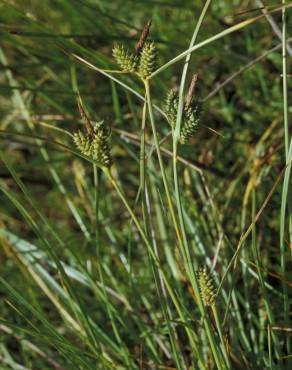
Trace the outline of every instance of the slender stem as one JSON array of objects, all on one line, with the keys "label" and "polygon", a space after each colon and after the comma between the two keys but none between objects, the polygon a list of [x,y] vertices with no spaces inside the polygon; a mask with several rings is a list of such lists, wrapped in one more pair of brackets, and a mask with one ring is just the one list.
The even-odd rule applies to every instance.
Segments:
[{"label": "slender stem", "polygon": [[272,354],[271,337],[271,328],[269,324],[268,324],[267,328],[268,336],[268,346],[269,362],[269,367],[271,370],[273,369],[272,364],[273,363],[272,360]]},{"label": "slender stem", "polygon": [[[264,278],[262,274],[262,269],[260,265],[260,258],[258,249],[257,245],[256,234],[256,226],[255,222],[256,212],[256,191],[254,187],[252,190],[252,220],[253,224],[252,231],[252,249],[255,262],[261,290],[262,292],[264,303],[266,309],[268,321],[270,326],[274,326],[274,320],[273,313],[270,306],[264,282]],[[279,344],[277,336],[272,332],[272,338],[275,345],[275,352],[278,358],[280,357],[279,348]]]},{"label": "slender stem", "polygon": [[222,369],[222,366],[216,344],[215,343],[215,339],[211,329],[210,325],[206,319],[205,311],[204,308],[199,291],[197,279],[193,270],[192,262],[190,254],[184,247],[184,244],[178,224],[176,216],[171,198],[161,153],[160,146],[157,134],[152,105],[149,82],[148,80],[144,80],[148,107],[156,151],[158,156],[160,168],[165,190],[166,195],[171,215],[178,240],[185,264],[186,268],[196,299],[198,305],[203,319],[205,328],[210,344],[213,355],[218,369]]},{"label": "slender stem", "polygon": [[[182,121],[185,84],[191,55],[189,52],[186,57],[181,80],[179,94],[179,100],[177,116],[175,128],[173,134],[173,173],[175,189],[175,196],[182,239],[187,271],[197,299],[197,303],[199,307],[202,317],[206,318],[205,310],[199,293],[198,284],[195,273],[189,246],[186,234],[184,219],[179,188],[179,177],[177,171],[177,153]],[[211,329],[208,320],[204,319],[204,323],[210,345],[218,368],[222,367],[219,358],[219,354],[216,347],[215,340]],[[194,31],[189,47],[191,50],[195,43],[204,18],[211,1],[212,0],[207,0],[202,11]],[[221,346],[224,347],[224,341]]]},{"label": "slender stem", "polygon": [[[153,273],[160,302],[168,331],[173,352],[176,364],[178,370],[184,369],[185,370],[187,369],[187,365],[185,363],[181,364],[181,360],[184,360],[183,353],[181,349],[177,340],[177,335],[175,331],[175,327],[173,324],[173,319],[172,314],[170,308],[168,304],[167,295],[163,278],[161,274],[161,271],[157,269],[152,259],[150,257],[150,262],[152,266]],[[151,204],[149,200],[149,195],[148,190],[146,185],[145,190],[145,203],[147,214],[147,226],[148,230],[147,237],[150,237],[152,242],[154,252],[158,260],[160,260],[158,250],[154,227],[152,220],[151,213]]]},{"label": "slender stem", "polygon": [[[119,196],[137,228],[142,239],[146,246],[149,253],[155,264],[159,270],[163,279],[166,288],[171,298],[181,320],[185,323],[185,318],[180,305],[177,297],[164,273],[147,237],[140,223],[135,215],[132,210],[131,207],[125,197],[119,186],[113,177],[109,169],[107,168],[103,168],[104,172]],[[186,325],[186,331],[188,335],[192,348],[199,362],[200,369],[206,369],[205,363],[201,353],[198,349],[196,341],[196,336],[194,332]]]},{"label": "slender stem", "polygon": [[252,230],[253,225],[257,222],[259,218],[269,202],[281,179],[285,169],[285,167],[280,173],[274,183],[271,190],[270,191],[264,201],[260,209],[257,213],[254,219],[254,220],[249,226],[244,234],[242,234],[237,245],[236,250],[228,264],[228,265],[224,273],[218,288],[217,294],[221,291],[224,282],[230,269],[232,268],[232,266],[236,265],[239,254],[244,245],[245,242],[249,235]]},{"label": "slender stem", "polygon": [[[145,172],[145,138],[146,118],[147,110],[146,97],[143,105],[140,143],[140,184],[138,194],[141,194],[142,211],[145,231],[147,238],[151,238],[154,252],[159,261],[159,258],[154,230],[151,219],[151,214],[150,203],[148,199],[149,197],[147,190]],[[177,368],[180,369],[186,369],[186,365],[181,366],[179,352],[183,353],[177,349],[178,344],[176,339],[176,335],[174,327],[170,322],[171,312],[167,304],[167,299],[164,282],[162,278],[161,273],[157,268],[151,257],[150,262],[152,266],[153,273],[157,291],[168,330],[171,344]]]},{"label": "slender stem", "polygon": [[286,10],[285,6],[286,0],[282,0],[282,3],[284,6],[282,10],[282,58],[283,92],[283,98],[284,122],[285,148],[286,162],[287,162],[289,146],[289,137],[288,114],[288,107],[287,84],[287,43],[286,20]]},{"label": "slender stem", "polygon": [[226,344],[224,340],[221,324],[219,319],[217,310],[215,305],[212,306],[212,311],[215,321],[218,332],[221,342],[221,347],[223,355],[226,365],[230,370],[231,368],[231,366],[228,353],[226,346]]},{"label": "slender stem", "polygon": [[114,334],[119,345],[122,349],[123,356],[126,364],[129,369],[133,369],[133,365],[129,361],[130,356],[126,347],[121,339],[120,335],[118,330],[112,313],[108,296],[105,286],[104,277],[103,275],[100,254],[100,245],[99,222],[98,218],[99,210],[99,201],[100,197],[99,195],[99,191],[100,171],[94,163],[93,167],[94,173],[94,186],[95,192],[94,190],[95,206],[95,243],[97,256],[98,270],[100,280],[105,302],[106,310],[109,317]]},{"label": "slender stem", "polygon": [[153,135],[155,145],[161,172],[163,182],[168,203],[168,204],[173,222],[178,240],[180,244],[182,244],[182,240],[177,221],[172,200],[171,197],[168,182],[166,176],[164,165],[161,152],[160,145],[158,138],[155,122],[154,117],[152,101],[150,91],[149,79],[144,81],[145,86],[147,102],[150,119]]},{"label": "slender stem", "polygon": [[[283,105],[284,127],[285,156],[286,160],[286,165],[288,164],[289,148],[289,134],[288,111],[288,105],[287,82],[287,42],[286,19],[286,10],[285,8],[286,0],[282,0],[283,7],[282,12],[282,58],[283,92]],[[287,324],[289,321],[289,302],[288,297],[287,286],[285,282],[284,283],[286,272],[286,252],[284,242],[284,238],[283,239],[280,234],[280,250],[281,256],[280,260],[281,272],[283,278],[283,282],[282,286],[284,298],[284,319]],[[292,240],[292,214],[291,210],[292,208],[292,204],[291,199],[288,203],[288,220],[289,226],[290,244]],[[290,353],[291,346],[290,337],[287,333],[286,338],[286,342],[287,352]],[[280,214],[281,221],[281,225],[280,227],[283,235],[284,235],[285,225],[285,217],[283,221]],[[282,213],[282,206],[281,211]]]},{"label": "slender stem", "polygon": [[[217,40],[234,32],[238,31],[243,28],[263,18],[264,14],[259,16],[245,20],[209,38],[201,42],[186,50],[169,61],[153,72],[149,78],[153,79],[152,78],[163,71],[167,68],[179,61],[196,50]],[[283,7],[279,7],[270,11],[270,13],[279,12]],[[285,5],[286,10],[292,6],[292,4]]]},{"label": "slender stem", "polygon": [[140,179],[139,192],[138,192],[141,196],[142,207],[142,211],[145,229],[146,231],[147,236],[148,234],[148,230],[147,215],[146,208],[145,204],[146,204],[145,182],[145,136],[146,116],[147,110],[146,97],[143,105],[142,116],[141,132],[140,139]]}]

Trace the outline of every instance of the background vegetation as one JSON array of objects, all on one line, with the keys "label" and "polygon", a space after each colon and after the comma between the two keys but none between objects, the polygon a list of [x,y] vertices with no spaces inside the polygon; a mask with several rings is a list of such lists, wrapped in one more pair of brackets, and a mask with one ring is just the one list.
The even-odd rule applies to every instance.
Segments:
[{"label": "background vegetation", "polygon": [[[0,252],[1,264],[0,369],[279,369],[291,369],[290,323],[292,219],[289,203],[289,173],[292,156],[289,132],[292,45],[289,41],[292,19],[288,0],[284,22],[280,1],[265,1],[263,10],[261,1],[218,0],[208,1],[174,0],[58,0],[1,0],[0,5],[0,103],[0,154],[1,158],[0,177]],[[150,81],[155,123],[161,145],[164,167],[176,218],[181,208],[184,222],[179,224],[179,236],[186,229],[187,242],[181,247],[176,234],[153,138],[153,132],[146,105],[146,190],[139,193],[141,168],[140,153],[141,124],[145,92],[143,84],[135,75],[101,73],[76,58],[76,54],[99,69],[118,70],[112,55],[113,44],[120,43],[133,49],[148,18],[153,20],[150,38],[157,46],[159,68],[188,48],[195,28],[205,5],[207,10],[195,44],[211,39],[193,53],[188,68],[185,92],[194,72],[199,76],[195,92],[196,98],[205,101],[197,135],[186,145],[178,145],[177,175],[180,197],[175,191],[171,129],[163,114],[165,97],[170,88],[180,89],[185,57],[163,69]],[[77,152],[70,135],[83,127],[77,107],[77,90],[81,95],[85,109],[93,121],[105,120],[112,128],[111,142],[113,162],[112,175],[145,233],[150,247],[146,245],[131,215],[108,177]],[[201,266],[207,266],[213,271],[217,305],[204,308],[195,289],[197,281],[194,273]],[[283,44],[279,38],[282,30],[288,39],[286,64],[282,56]],[[267,19],[264,15],[265,9],[274,10]]]}]

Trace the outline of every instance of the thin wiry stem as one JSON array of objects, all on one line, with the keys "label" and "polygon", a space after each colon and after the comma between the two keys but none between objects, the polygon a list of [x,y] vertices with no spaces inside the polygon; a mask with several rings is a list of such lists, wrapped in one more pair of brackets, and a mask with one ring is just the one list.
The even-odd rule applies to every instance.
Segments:
[{"label": "thin wiry stem", "polygon": [[[145,231],[147,238],[152,240],[153,250],[156,256],[157,260],[159,260],[157,246],[154,229],[151,218],[151,208],[149,198],[149,196],[146,185],[145,168],[145,138],[146,118],[147,110],[146,97],[143,105],[142,116],[141,132],[140,139],[140,182],[138,194],[141,194],[142,210]],[[170,324],[171,312],[167,303],[167,299],[166,295],[165,286],[161,273],[154,264],[152,259],[150,258],[152,266],[153,272],[158,294],[160,296],[160,300],[162,304],[162,308],[167,326],[174,355],[176,363],[176,366],[180,369],[186,368],[186,364],[182,367],[179,354],[178,347],[177,349],[178,344],[176,338],[176,334],[173,325]]]},{"label": "thin wiry stem", "polygon": [[[152,73],[152,75],[148,78],[152,78],[160,73],[172,65],[181,60],[188,55],[206,45],[210,44],[210,43],[219,39],[227,35],[240,30],[251,24],[256,22],[264,17],[264,15],[260,15],[251,19],[246,20],[235,25],[209,38],[201,42],[186,50],[169,61]],[[270,13],[279,11],[284,7],[280,7],[271,11]],[[292,7],[292,4],[289,4],[285,6],[286,9]]]},{"label": "thin wiry stem", "polygon": [[[274,32],[281,41],[283,40],[283,35],[278,25],[274,19],[273,16],[271,16],[265,7],[265,6],[261,0],[256,0],[256,1],[260,8],[262,13],[264,14],[267,20]],[[287,49],[290,56],[292,56],[292,50],[291,46],[287,44]],[[285,5],[285,1],[283,1],[284,6]]]},{"label": "thin wiry stem", "polygon": [[[216,84],[215,88],[206,96],[203,98],[203,102],[207,101],[213,97],[223,88],[236,78],[238,77],[246,71],[265,58],[272,53],[282,48],[282,43],[279,43],[279,44],[271,48],[257,57],[253,59],[233,73],[223,81],[220,83]],[[291,37],[286,41],[292,41],[292,37]]]},{"label": "thin wiry stem", "polygon": [[[195,294],[199,297],[198,304],[202,316],[205,317],[205,312],[200,297],[197,280],[192,262],[192,259],[186,233],[181,200],[179,186],[179,178],[177,170],[177,160],[178,144],[181,131],[182,117],[183,113],[185,85],[191,54],[187,54],[186,57],[182,74],[179,92],[179,100],[176,123],[173,135],[173,174],[175,190],[175,195],[179,221],[183,244],[184,253],[186,257],[186,267],[190,277]],[[210,345],[212,349],[213,355],[218,368],[220,369],[222,365],[219,356],[216,346],[214,337],[210,328],[208,321],[204,319],[205,327]],[[193,47],[196,41],[198,34],[211,1],[212,0],[207,0],[197,23],[189,46],[189,50]],[[224,343],[221,344],[224,348]]]},{"label": "thin wiry stem", "polygon": [[169,187],[163,162],[156,128],[152,106],[151,94],[150,91],[149,80],[144,80],[145,86],[149,113],[156,150],[158,157],[161,173],[168,203],[173,223],[176,233],[181,252],[184,260],[186,269],[193,289],[200,312],[203,318],[205,328],[210,344],[213,355],[218,369],[222,369],[222,366],[213,334],[209,322],[204,318],[206,317],[204,308],[199,291],[198,283],[193,269],[191,257],[188,248],[186,248],[182,237],[181,231],[179,228],[178,223],[170,193]]},{"label": "thin wiry stem", "polygon": [[236,250],[229,263],[224,273],[219,286],[218,289],[217,294],[219,293],[222,288],[224,282],[228,273],[232,266],[236,264],[238,255],[243,247],[245,242],[252,230],[253,226],[259,219],[264,210],[268,204],[280,181],[284,173],[285,167],[280,173],[278,176],[271,189],[264,201],[261,207],[257,213],[253,221],[249,226],[245,232],[241,236],[237,245]]},{"label": "thin wiry stem", "polygon": [[[144,101],[144,97],[128,85],[127,84],[112,76],[111,75],[111,74],[100,68],[99,68],[76,54],[72,54],[73,57],[80,62],[86,65],[91,69],[96,71],[107,77],[130,92],[134,95],[139,99],[143,101]],[[154,108],[161,114],[166,117],[165,113],[158,107],[154,105]]]},{"label": "thin wiry stem", "polygon": [[[146,246],[150,256],[155,264],[159,270],[163,279],[165,286],[171,298],[181,320],[185,323],[185,318],[180,304],[178,298],[160,265],[160,263],[155,254],[142,226],[137,218],[119,186],[112,175],[109,169],[105,168],[103,170],[122,201],[129,214],[135,225],[142,239]],[[206,369],[202,355],[197,346],[195,333],[186,325],[185,329],[188,335],[191,345],[196,357],[199,362],[200,369]]]},{"label": "thin wiry stem", "polygon": [[[288,114],[288,104],[287,81],[287,37],[286,14],[286,10],[285,8],[286,0],[282,0],[283,7],[282,12],[282,61],[283,95],[283,105],[284,127],[285,156],[286,160],[286,164],[288,164],[289,150],[289,137]],[[281,272],[283,279],[285,279],[286,273],[286,250],[284,242],[284,235],[285,225],[286,219],[280,216],[281,220],[280,231],[280,250],[281,256],[280,260]],[[282,286],[284,298],[284,319],[287,324],[289,321],[289,306],[287,286],[284,282]],[[291,211],[292,203],[290,200],[288,203],[288,219],[290,230],[291,232],[292,222],[292,213]],[[286,335],[286,345],[288,353],[290,352],[290,339],[289,335]],[[283,209],[281,206],[281,214],[283,211],[285,215],[286,204]]]},{"label": "thin wiry stem", "polygon": [[231,368],[231,366],[229,357],[225,341],[223,335],[222,327],[218,314],[217,309],[215,305],[214,305],[210,308],[212,308],[212,312],[215,320],[216,325],[220,339],[221,343],[221,347],[223,355],[226,365],[230,370]]},{"label": "thin wiry stem", "polygon": [[[259,282],[262,293],[265,306],[270,327],[274,325],[274,316],[272,311],[270,305],[266,291],[264,282],[264,278],[262,272],[260,264],[260,258],[258,249],[257,245],[256,234],[256,226],[255,222],[256,212],[256,190],[257,189],[253,188],[252,193],[252,219],[253,223],[252,232],[252,248],[253,254],[257,269],[257,273],[259,278]],[[272,332],[272,337],[275,347],[275,352],[278,359],[280,357],[279,348],[279,342],[277,336]]]},{"label": "thin wiry stem", "polygon": [[[122,347],[123,343],[122,342],[114,320],[113,316],[111,312],[111,308],[109,306],[108,294],[105,288],[104,278],[102,270],[100,255],[100,238],[99,215],[99,202],[100,198],[99,193],[100,170],[94,163],[93,167],[94,177],[94,195],[95,201],[94,207],[95,221],[94,225],[95,235],[95,243],[96,253],[97,265],[101,287],[104,297],[105,304],[107,313],[110,319],[111,325],[118,344]],[[124,355],[125,359],[128,366],[130,365],[127,361],[128,356]]]}]

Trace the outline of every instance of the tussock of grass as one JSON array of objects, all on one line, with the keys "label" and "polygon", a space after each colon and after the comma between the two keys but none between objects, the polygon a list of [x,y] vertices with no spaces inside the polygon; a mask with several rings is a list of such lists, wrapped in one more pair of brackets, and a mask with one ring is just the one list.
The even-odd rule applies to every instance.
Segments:
[{"label": "tussock of grass", "polygon": [[[291,180],[292,143],[289,122],[289,32],[291,5],[284,0],[264,10],[247,1],[190,2],[186,1],[62,1],[26,1],[2,2],[0,16],[2,41],[0,52],[1,74],[0,188],[1,302],[0,330],[1,334],[0,359],[1,369],[287,369],[291,366],[290,323],[289,319],[291,292],[289,247],[292,243]],[[283,37],[279,44],[280,29]]]}]

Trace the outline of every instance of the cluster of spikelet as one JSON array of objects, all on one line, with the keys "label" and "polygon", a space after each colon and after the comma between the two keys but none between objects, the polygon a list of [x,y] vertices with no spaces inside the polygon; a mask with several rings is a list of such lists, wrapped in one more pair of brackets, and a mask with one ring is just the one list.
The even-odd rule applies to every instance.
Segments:
[{"label": "cluster of spikelet", "polygon": [[151,19],[146,25],[143,31],[134,53],[126,49],[125,49],[123,45],[115,45],[113,49],[113,56],[117,63],[120,67],[122,71],[127,72],[134,72],[138,74],[142,79],[146,79],[155,71],[157,64],[157,50],[154,42],[146,42],[150,30],[151,24]]},{"label": "cluster of spikelet", "polygon": [[215,304],[216,296],[216,290],[215,286],[211,272],[209,272],[207,267],[203,266],[198,270],[197,275],[199,286],[200,292],[203,302],[205,306],[212,306]]},{"label": "cluster of spikelet", "polygon": [[139,59],[138,55],[132,53],[125,49],[123,45],[118,45],[118,44],[114,46],[113,51],[113,56],[122,70],[122,71],[127,72],[136,72],[138,68],[139,63]]},{"label": "cluster of spikelet", "polygon": [[125,49],[123,45],[115,45],[113,49],[113,55],[117,63],[120,67],[122,71],[127,72],[137,72],[144,80],[148,77],[153,73],[156,68],[157,62],[157,50],[154,42],[146,42],[141,50],[137,55]]},{"label": "cluster of spikelet", "polygon": [[103,121],[95,123],[93,130],[93,134],[85,134],[80,130],[74,134],[74,143],[81,153],[89,157],[102,167],[110,167],[112,164],[112,159],[110,151],[109,138],[109,131]]},{"label": "cluster of spikelet", "polygon": [[[181,144],[185,144],[190,141],[190,140],[194,135],[198,127],[200,119],[202,109],[202,105],[199,101],[194,101],[189,104],[185,104],[183,111],[181,129],[180,136],[179,140]],[[167,115],[169,121],[172,126],[175,127],[178,108],[179,100],[178,93],[173,90],[170,90],[167,95],[165,105],[165,111]]]},{"label": "cluster of spikelet", "polygon": [[110,135],[110,131],[109,127],[105,125],[104,121],[92,123],[86,115],[80,102],[79,103],[79,109],[82,117],[85,121],[87,130],[87,133],[84,133],[80,130],[73,135],[73,139],[76,146],[80,151],[83,154],[87,156],[96,162],[100,166],[109,168],[112,164],[112,159],[111,155],[109,139]]}]

